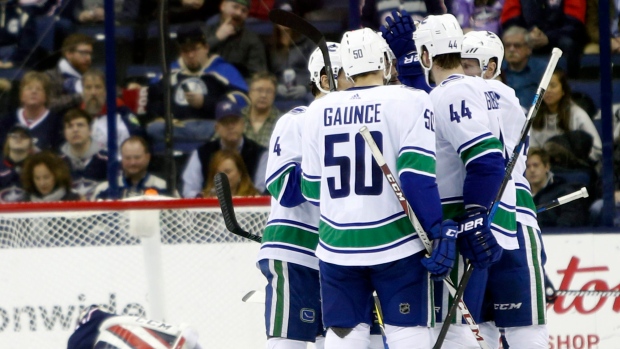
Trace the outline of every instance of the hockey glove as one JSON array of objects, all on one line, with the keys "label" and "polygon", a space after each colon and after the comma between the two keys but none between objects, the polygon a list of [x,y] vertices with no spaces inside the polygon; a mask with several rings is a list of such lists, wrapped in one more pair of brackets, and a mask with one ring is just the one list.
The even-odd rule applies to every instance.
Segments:
[{"label": "hockey glove", "polygon": [[434,248],[430,256],[422,259],[422,263],[429,272],[433,280],[440,281],[444,279],[450,272],[454,264],[456,258],[457,224],[452,220],[447,220],[439,224],[437,224],[431,228],[429,234],[433,241]]},{"label": "hockey glove", "polygon": [[411,52],[416,50],[414,41],[412,37],[415,30],[415,26],[411,17],[406,10],[402,10],[400,14],[396,10],[392,12],[391,16],[386,17],[387,28],[384,24],[380,28],[382,35],[397,58],[399,58]]},{"label": "hockey glove", "polygon": [[485,208],[481,207],[469,211],[463,216],[457,219],[459,226],[459,232],[458,243],[460,251],[463,257],[469,259],[472,264],[475,268],[484,269],[496,262],[500,259],[503,249],[497,242],[489,226],[487,214]]}]

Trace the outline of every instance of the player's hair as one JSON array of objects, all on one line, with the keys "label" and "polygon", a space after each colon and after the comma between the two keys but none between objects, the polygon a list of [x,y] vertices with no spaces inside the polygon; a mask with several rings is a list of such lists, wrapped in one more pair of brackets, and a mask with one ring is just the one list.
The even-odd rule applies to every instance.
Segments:
[{"label": "player's hair", "polygon": [[[561,69],[557,68],[552,75],[557,77],[561,85],[564,94],[560,99],[557,110],[557,119],[558,127],[564,132],[570,132],[570,111],[573,106],[571,95],[571,90],[566,73]],[[544,101],[540,106],[539,111],[533,121],[532,127],[536,130],[542,130],[545,126],[547,117],[550,113],[548,106]]]},{"label": "player's hair", "polygon": [[550,159],[549,155],[545,149],[536,147],[531,147],[528,151],[527,157],[529,158],[533,156],[539,156],[541,160],[542,164],[546,166],[550,164]]},{"label": "player's hair", "polygon": [[[461,53],[449,53],[447,54],[439,54],[432,58],[433,64],[440,67],[444,69],[453,69],[461,66]],[[424,50],[428,52],[425,46]]]},{"label": "player's hair", "polygon": [[53,174],[55,182],[55,188],[63,188],[68,191],[70,191],[72,186],[70,172],[68,165],[63,159],[49,150],[30,155],[26,160],[21,175],[21,180],[24,190],[29,193],[35,193],[40,194],[34,182],[34,176],[33,171],[35,167],[41,164],[45,165],[52,174]]},{"label": "player's hair", "polygon": [[122,149],[123,147],[126,143],[134,142],[132,143],[138,143],[142,145],[146,154],[150,154],[150,149],[149,144],[143,137],[134,135],[135,136],[131,136],[123,141],[121,144],[119,149],[123,150]]},{"label": "player's hair", "polygon": [[82,109],[77,108],[73,108],[73,109],[68,110],[65,114],[63,118],[63,124],[65,127],[74,120],[82,118],[86,120],[89,128],[91,127],[92,119],[91,115]]},{"label": "player's hair", "polygon": [[78,45],[89,45],[92,47],[95,41],[92,37],[80,33],[76,33],[70,35],[63,41],[61,49],[64,56],[67,53],[72,52],[76,49]]},{"label": "player's hair", "polygon": [[275,75],[270,72],[266,71],[261,71],[252,75],[250,82],[250,88],[255,82],[263,80],[267,80],[273,84],[274,89],[277,88],[277,79]]},{"label": "player's hair", "polygon": [[86,71],[82,76],[82,81],[85,81],[87,77],[90,78],[94,78],[98,79],[103,82],[104,86],[106,82],[105,75],[102,70],[94,68],[91,68]]},{"label": "player's hair", "polygon": [[45,104],[46,108],[49,104],[51,91],[51,84],[49,76],[46,73],[34,71],[31,71],[24,74],[20,83],[20,96],[23,91],[25,87],[33,82],[39,82],[42,86],[46,97],[45,100]]},{"label": "player's hair", "polygon": [[203,191],[203,196],[208,197],[215,196],[214,185],[214,179],[215,175],[218,171],[218,168],[222,162],[228,159],[232,160],[240,173],[240,182],[236,192],[232,192],[232,196],[250,196],[259,195],[258,191],[255,188],[243,159],[237,150],[224,149],[216,152],[212,157],[209,164],[208,178],[209,180]]}]

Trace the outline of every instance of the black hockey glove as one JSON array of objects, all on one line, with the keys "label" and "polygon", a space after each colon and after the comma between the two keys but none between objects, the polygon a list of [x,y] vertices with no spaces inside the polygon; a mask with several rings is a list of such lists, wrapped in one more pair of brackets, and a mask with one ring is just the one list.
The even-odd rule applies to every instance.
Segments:
[{"label": "black hockey glove", "polygon": [[429,237],[433,239],[434,248],[430,256],[422,259],[422,263],[431,274],[431,278],[437,281],[441,281],[450,273],[457,255],[456,250],[457,231],[458,225],[452,220],[447,220],[432,227],[429,233]]},{"label": "black hockey glove", "polygon": [[460,252],[464,258],[469,259],[472,264],[475,268],[484,269],[496,262],[501,258],[503,248],[499,245],[492,232],[488,223],[487,213],[485,208],[482,207],[470,210],[463,216],[456,219],[459,225],[459,230],[458,243]]}]

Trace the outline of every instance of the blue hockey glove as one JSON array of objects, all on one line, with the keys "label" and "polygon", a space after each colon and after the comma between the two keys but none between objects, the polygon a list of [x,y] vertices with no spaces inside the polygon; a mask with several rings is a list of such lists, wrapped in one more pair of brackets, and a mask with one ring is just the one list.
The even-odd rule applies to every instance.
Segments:
[{"label": "blue hockey glove", "polygon": [[392,12],[391,16],[386,17],[387,27],[383,24],[380,29],[384,38],[395,55],[398,58],[415,50],[415,44],[412,37],[415,30],[415,26],[411,17],[405,9],[399,14],[396,10]]},{"label": "blue hockey glove", "polygon": [[484,269],[496,262],[500,259],[503,249],[497,242],[489,226],[487,214],[485,208],[481,207],[469,211],[463,216],[457,219],[459,226],[459,232],[458,243],[460,251],[463,257],[469,259],[475,268]]},{"label": "blue hockey glove", "polygon": [[431,278],[437,281],[441,281],[450,273],[457,255],[456,252],[457,231],[458,225],[452,220],[447,220],[439,224],[437,224],[431,228],[429,235],[433,240],[434,247],[430,256],[422,259],[422,263],[427,270],[431,273]]}]

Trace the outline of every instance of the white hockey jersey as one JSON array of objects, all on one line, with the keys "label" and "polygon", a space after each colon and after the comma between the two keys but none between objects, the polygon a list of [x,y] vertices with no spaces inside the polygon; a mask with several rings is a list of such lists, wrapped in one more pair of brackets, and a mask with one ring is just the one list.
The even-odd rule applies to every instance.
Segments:
[{"label": "white hockey jersey", "polygon": [[[320,204],[319,244],[316,253],[322,261],[339,265],[356,266],[376,265],[400,259],[421,251],[423,247],[409,220],[377,163],[373,159],[370,149],[359,132],[361,126],[367,126],[399,183],[398,174],[408,171],[434,180],[435,174],[435,148],[434,117],[430,100],[425,92],[402,86],[370,86],[352,88],[345,91],[330,94],[309,105],[302,141],[303,156],[302,167],[302,192],[308,200]],[[441,214],[437,206],[437,215],[439,219]]]},{"label": "white hockey jersey", "polygon": [[[499,152],[506,159],[506,151],[502,143],[503,139],[500,110],[495,91],[486,81],[480,78],[461,75],[452,75],[431,91],[430,96],[435,108],[437,126],[436,130],[437,146],[437,181],[445,218],[452,218],[465,212],[463,193],[467,164],[471,161],[493,152]],[[518,242],[516,237],[515,190],[514,181],[509,181],[495,216],[491,224],[491,228],[499,244],[505,249],[518,249]]]},{"label": "white hockey jersey", "polygon": [[293,206],[289,203],[295,200],[295,196],[301,198],[300,177],[301,171],[295,169],[301,167],[302,153],[302,135],[306,113],[306,107],[298,107],[293,109],[279,119],[272,133],[268,150],[269,154],[266,171],[266,185],[272,196],[271,201],[271,212],[263,234],[262,243],[257,260],[272,259],[294,263],[318,270],[318,258],[314,255],[318,240],[319,208],[306,201]]},{"label": "white hockey jersey", "polygon": [[[500,96],[499,103],[502,116],[501,120],[503,125],[505,145],[511,157],[515,147],[520,140],[521,132],[526,120],[526,116],[513,89],[498,80],[486,80]],[[529,183],[525,177],[526,164],[528,148],[528,142],[526,142],[518,158],[512,173],[512,177],[515,183],[516,191],[516,220],[521,224],[532,227],[538,230],[538,226],[536,208],[533,200]]]}]

